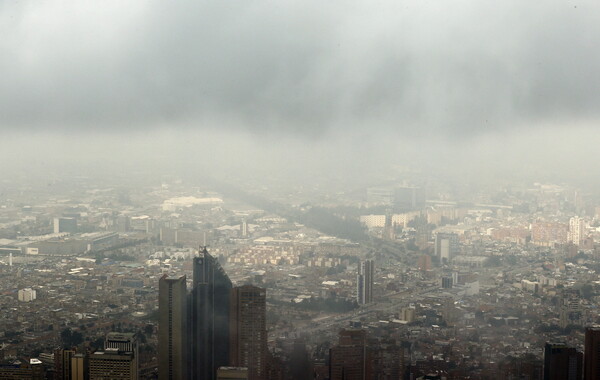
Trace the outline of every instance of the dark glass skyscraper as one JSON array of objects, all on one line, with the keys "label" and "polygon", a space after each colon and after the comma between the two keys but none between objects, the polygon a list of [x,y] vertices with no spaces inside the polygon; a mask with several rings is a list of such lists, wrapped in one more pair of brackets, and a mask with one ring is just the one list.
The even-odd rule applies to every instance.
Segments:
[{"label": "dark glass skyscraper", "polygon": [[191,309],[189,314],[191,330],[190,350],[191,380],[215,380],[217,367],[228,366],[229,362],[229,303],[232,284],[230,280],[216,258],[212,257],[205,248],[201,252],[199,257],[194,258],[193,265],[193,286],[191,294]]}]

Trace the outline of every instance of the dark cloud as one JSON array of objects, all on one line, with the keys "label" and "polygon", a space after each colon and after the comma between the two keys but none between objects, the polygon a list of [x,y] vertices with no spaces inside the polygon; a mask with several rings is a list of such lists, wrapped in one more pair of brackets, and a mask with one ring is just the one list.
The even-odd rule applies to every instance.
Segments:
[{"label": "dark cloud", "polygon": [[593,1],[574,2],[470,1],[455,1],[309,2],[141,2],[125,5],[120,2],[74,2],[48,3],[2,2],[0,8],[0,124],[3,130],[140,130],[163,127],[248,129],[253,132],[279,132],[318,137],[328,131],[394,131],[401,135],[460,137],[552,121],[597,120],[600,110],[600,54],[596,51],[600,35],[600,4]]}]

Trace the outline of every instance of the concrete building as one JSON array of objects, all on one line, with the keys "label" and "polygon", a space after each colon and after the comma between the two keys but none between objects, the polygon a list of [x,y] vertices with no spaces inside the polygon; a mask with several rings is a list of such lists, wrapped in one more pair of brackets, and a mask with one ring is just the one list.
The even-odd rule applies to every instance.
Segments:
[{"label": "concrete building", "polygon": [[107,349],[103,351],[97,351],[89,357],[89,380],[104,380],[108,379],[115,380],[138,380],[138,373],[133,353],[120,351],[117,349]]},{"label": "concrete building", "polygon": [[116,350],[133,354],[136,369],[139,371],[139,354],[138,343],[136,337],[134,333],[109,332],[106,337],[104,346],[105,350],[110,349],[116,349]]},{"label": "concrete building", "polygon": [[600,326],[592,326],[587,328],[586,329],[585,333],[584,366],[584,380],[600,379]]},{"label": "concrete building", "polygon": [[544,351],[544,380],[581,380],[583,372],[583,354],[572,347],[568,347],[565,343],[546,343]]},{"label": "concrete building", "polygon": [[366,343],[366,332],[363,330],[342,330],[339,334],[339,344],[330,349],[330,367],[329,380],[366,380],[371,378],[370,357],[369,359]]},{"label": "concrete building", "polygon": [[55,349],[54,352],[54,358],[55,378],[60,379],[71,380],[72,364],[72,359],[75,354],[75,350]]},{"label": "concrete building", "polygon": [[230,365],[237,367],[247,367],[248,380],[266,380],[266,365],[268,355],[266,321],[266,290],[255,286],[247,285],[239,287],[232,288],[230,312]]},{"label": "concrete building", "polygon": [[448,233],[438,232],[435,236],[435,255],[439,263],[444,264],[448,264],[453,257],[460,253],[459,239],[457,234],[453,233]]},{"label": "concrete building", "polygon": [[360,263],[359,272],[357,276],[357,302],[360,304],[367,304],[373,302],[373,293],[374,271],[374,264],[373,260],[366,260]]},{"label": "concrete building", "polygon": [[22,302],[30,302],[36,299],[36,290],[30,288],[26,288],[18,291],[18,300]]},{"label": "concrete building", "polygon": [[572,217],[569,221],[568,242],[570,242],[579,247],[583,242],[585,238],[585,224],[582,218],[576,217]]},{"label": "concrete building", "polygon": [[55,234],[62,233],[77,233],[77,219],[70,217],[69,218],[65,217],[58,217],[53,219],[53,231]]},{"label": "concrete building", "polygon": [[70,380],[86,380],[89,369],[88,366],[88,357],[83,354],[74,354],[71,359],[71,375]]},{"label": "concrete building", "polygon": [[188,331],[187,320],[188,316],[187,301],[186,277],[182,276],[178,278],[169,278],[165,275],[159,281],[159,320],[158,343],[159,359],[159,380],[167,380],[186,379],[188,375],[188,359],[187,355],[188,349]]}]

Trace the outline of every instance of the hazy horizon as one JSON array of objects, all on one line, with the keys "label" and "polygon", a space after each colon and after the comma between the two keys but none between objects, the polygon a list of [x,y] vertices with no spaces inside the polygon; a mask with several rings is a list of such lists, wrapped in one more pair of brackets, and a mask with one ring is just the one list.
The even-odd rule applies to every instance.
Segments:
[{"label": "hazy horizon", "polygon": [[533,4],[511,1],[501,3],[464,1],[448,3],[402,1],[367,4],[300,2],[239,4],[208,2],[198,4],[118,3],[81,3],[68,1],[57,4],[3,3],[0,7],[1,58],[0,99],[1,153],[5,171],[78,172],[144,170],[192,170],[209,175],[277,175],[301,178],[336,175],[365,179],[382,176],[398,165],[430,173],[446,173],[467,178],[522,179],[595,183],[588,175],[599,167],[592,159],[598,144],[600,88],[597,72],[600,62],[594,43],[600,32],[600,5],[590,1],[574,3],[544,1]]}]

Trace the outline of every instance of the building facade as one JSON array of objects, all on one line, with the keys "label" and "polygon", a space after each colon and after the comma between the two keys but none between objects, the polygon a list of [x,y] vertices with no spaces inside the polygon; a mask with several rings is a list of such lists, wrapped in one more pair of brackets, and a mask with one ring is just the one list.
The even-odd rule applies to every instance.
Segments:
[{"label": "building facade", "polygon": [[169,380],[186,379],[188,375],[188,359],[187,355],[188,349],[188,331],[187,320],[188,316],[187,303],[186,277],[182,276],[178,278],[169,278],[165,275],[159,281],[159,322],[158,341],[159,361],[159,380]]},{"label": "building facade", "polygon": [[367,304],[373,302],[373,293],[374,271],[374,264],[373,260],[366,260],[360,263],[359,270],[357,277],[357,302],[360,304]]},{"label": "building facade", "polygon": [[267,342],[266,317],[266,290],[255,286],[247,285],[233,288],[231,293],[230,322],[230,365],[237,367],[247,367],[248,380],[266,380]]},{"label": "building facade", "polygon": [[191,330],[190,355],[191,371],[190,378],[194,380],[215,380],[217,368],[229,365],[229,320],[230,294],[232,287],[232,283],[216,258],[212,257],[204,247],[199,257],[195,257],[193,261],[193,287],[190,297],[189,323]]}]

